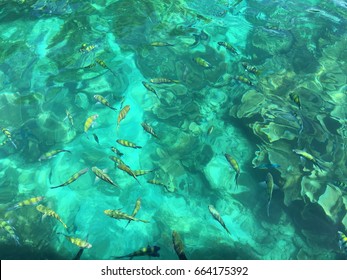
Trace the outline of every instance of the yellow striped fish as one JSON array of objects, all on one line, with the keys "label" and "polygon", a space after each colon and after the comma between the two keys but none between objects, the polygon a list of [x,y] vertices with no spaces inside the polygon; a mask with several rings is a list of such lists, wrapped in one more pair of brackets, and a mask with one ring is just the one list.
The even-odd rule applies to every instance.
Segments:
[{"label": "yellow striped fish", "polygon": [[100,95],[95,95],[93,96],[95,100],[106,106],[115,111],[117,110],[117,109],[111,106],[107,99]]},{"label": "yellow striped fish", "polygon": [[297,149],[293,149],[292,151],[296,154],[310,161],[322,171],[323,171],[324,168],[313,155],[310,154],[305,151]]},{"label": "yellow striped fish", "polygon": [[102,180],[114,186],[119,187],[116,183],[114,183],[110,177],[104,172],[100,169],[95,166],[91,168],[93,169],[92,170],[95,175]]},{"label": "yellow striped fish", "polygon": [[62,187],[66,186],[77,180],[80,176],[84,175],[89,169],[90,168],[85,168],[81,170],[74,174],[65,182],[64,183],[57,186],[51,187],[51,189]]},{"label": "yellow striped fish", "polygon": [[171,192],[169,186],[155,179],[150,179],[152,180],[147,180],[148,183],[164,187],[167,191]]},{"label": "yellow striped fish", "polygon": [[202,58],[201,57],[197,57],[192,59],[199,65],[205,68],[212,68],[212,65],[208,62]]},{"label": "yellow striped fish", "polygon": [[[136,215],[139,211],[141,207],[141,198],[138,198],[136,201],[134,209],[131,215],[133,217],[137,216]],[[127,227],[131,221],[130,219],[125,227]]]},{"label": "yellow striped fish", "polygon": [[40,156],[39,161],[46,160],[53,158],[55,156],[60,153],[65,152],[71,153],[71,151],[63,149],[57,149],[59,150],[54,150],[47,152]]},{"label": "yellow striped fish", "polygon": [[210,212],[214,219],[216,219],[223,227],[227,232],[229,235],[230,233],[225,224],[222,218],[218,212],[214,207],[213,205],[209,205],[208,208]]},{"label": "yellow striped fish", "polygon": [[135,257],[143,256],[158,257],[160,256],[158,252],[160,249],[160,247],[156,246],[149,246],[149,245],[146,247],[144,247],[130,254],[122,256],[112,256],[113,259],[129,258],[129,260],[131,260]]},{"label": "yellow striped fish", "polygon": [[115,156],[109,156],[109,158],[117,164],[124,164],[125,166],[125,163],[119,158]]},{"label": "yellow striped fish", "polygon": [[37,204],[45,198],[44,196],[37,196],[39,197],[35,197],[27,199],[17,203],[13,206],[8,209],[8,211],[14,210],[20,208],[24,206],[28,206]]},{"label": "yellow striped fish", "polygon": [[137,149],[138,148],[143,148],[140,146],[136,145],[136,144],[131,142],[127,140],[122,139],[118,139],[115,141],[121,145],[126,146],[124,147],[129,147]]},{"label": "yellow striped fish", "polygon": [[79,248],[88,249],[92,247],[92,245],[88,242],[79,238],[66,235],[62,233],[58,233],[56,234],[60,234],[64,235],[65,238],[70,242],[75,245],[79,247]]},{"label": "yellow striped fish", "polygon": [[172,233],[172,240],[174,247],[174,249],[176,253],[180,260],[187,260],[187,258],[184,251],[184,247],[183,242],[178,232],[174,231]]},{"label": "yellow striped fish", "polygon": [[89,116],[85,122],[84,127],[84,132],[86,133],[89,129],[95,122],[95,120],[100,116],[97,114],[93,114],[95,115],[91,115],[90,118]]},{"label": "yellow striped fish", "polygon": [[174,80],[166,78],[153,78],[149,80],[151,81],[149,82],[156,84],[163,84],[163,83],[167,84],[176,83],[180,83],[180,81],[178,80]]},{"label": "yellow striped fish", "polygon": [[153,92],[157,97],[159,100],[159,97],[155,89],[149,84],[144,81],[142,83],[147,90]]},{"label": "yellow striped fish", "polygon": [[85,43],[83,43],[79,50],[79,52],[86,53],[87,51],[87,53],[92,51],[97,47],[94,45],[89,45]]},{"label": "yellow striped fish", "polygon": [[155,138],[159,139],[159,138],[155,132],[154,131],[152,127],[148,124],[144,122],[142,122],[141,125],[145,131],[155,137]]},{"label": "yellow striped fish", "polygon": [[123,156],[125,154],[122,153],[116,148],[112,146],[111,149],[113,152],[119,156]]},{"label": "yellow striped fish", "polygon": [[126,116],[128,113],[130,109],[130,106],[128,105],[125,106],[120,110],[117,121],[117,130],[118,130],[120,123]]},{"label": "yellow striped fish", "polygon": [[237,159],[235,159],[230,155],[226,153],[225,152],[225,157],[229,163],[235,171],[236,172],[235,179],[236,188],[238,188],[238,178],[240,174],[240,169],[238,164],[236,160]]},{"label": "yellow striped fish", "polygon": [[156,42],[151,42],[150,45],[153,46],[158,47],[171,46],[175,46],[172,44],[170,44],[166,42],[154,41]]},{"label": "yellow striped fish", "polygon": [[225,47],[226,49],[235,54],[238,54],[235,48],[230,44],[226,42],[218,42],[218,45],[221,46]]},{"label": "yellow striped fish", "polygon": [[347,237],[343,232],[339,231],[338,230],[339,240],[339,245],[340,249],[344,251],[345,254],[347,254]]},{"label": "yellow striped fish", "polygon": [[145,175],[149,173],[156,171],[154,170],[133,170],[133,172],[136,176],[140,176]]},{"label": "yellow striped fish", "polygon": [[130,221],[136,221],[145,223],[149,223],[149,221],[136,218],[132,216],[122,212],[119,210],[113,210],[107,209],[109,210],[104,210],[104,214],[105,214],[110,217],[116,219],[122,219]]},{"label": "yellow striped fish", "polygon": [[297,104],[298,108],[301,109],[301,104],[299,96],[295,93],[293,93],[293,92],[289,94],[290,98],[293,102]]},{"label": "yellow striped fish", "polygon": [[20,245],[19,238],[15,233],[15,231],[13,227],[7,222],[5,220],[1,220],[0,218],[0,229],[2,229],[12,238],[13,238],[16,244],[16,245]]},{"label": "yellow striped fish", "polygon": [[108,67],[104,61],[100,59],[96,59],[95,61],[102,67],[105,69],[109,70],[116,78],[118,75],[118,74],[114,72],[111,68]]},{"label": "yellow striped fish", "polygon": [[127,165],[120,163],[118,165],[117,163],[117,168],[125,172],[131,176],[141,185],[141,184],[134,173],[133,172],[128,165]]},{"label": "yellow striped fish", "polygon": [[247,64],[249,63],[243,62],[242,61],[242,65],[246,71],[252,73],[256,75],[259,75],[260,74],[260,70],[259,70],[254,66]]},{"label": "yellow striped fish", "polygon": [[51,209],[41,204],[40,204],[36,206],[36,209],[43,214],[43,217],[48,216],[52,217],[56,219],[66,228],[67,228],[67,225],[65,224],[57,213]]},{"label": "yellow striped fish", "polygon": [[12,136],[9,130],[5,128],[2,128],[2,131],[7,138],[17,150],[17,147],[15,143],[13,142],[12,137]]},{"label": "yellow striped fish", "polygon": [[233,78],[236,80],[241,82],[250,86],[254,86],[254,84],[247,78],[243,76],[234,76]]}]

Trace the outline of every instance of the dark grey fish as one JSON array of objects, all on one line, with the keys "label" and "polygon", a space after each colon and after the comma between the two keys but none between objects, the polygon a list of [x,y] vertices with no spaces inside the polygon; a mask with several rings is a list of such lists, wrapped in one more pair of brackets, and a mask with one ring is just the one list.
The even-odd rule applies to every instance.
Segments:
[{"label": "dark grey fish", "polygon": [[98,136],[94,133],[93,134],[94,139],[99,145],[99,140]]}]

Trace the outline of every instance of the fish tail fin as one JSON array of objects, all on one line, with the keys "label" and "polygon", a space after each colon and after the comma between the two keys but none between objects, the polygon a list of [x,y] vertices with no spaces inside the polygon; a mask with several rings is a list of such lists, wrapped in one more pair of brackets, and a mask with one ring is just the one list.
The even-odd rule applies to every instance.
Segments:
[{"label": "fish tail fin", "polygon": [[150,223],[150,221],[139,219],[137,220],[144,223]]},{"label": "fish tail fin", "polygon": [[178,80],[173,80],[174,83],[180,83],[180,81]]},{"label": "fish tail fin", "polygon": [[16,246],[22,246],[22,245],[19,240],[19,237],[17,235],[13,235],[12,238],[14,239]]},{"label": "fish tail fin", "polygon": [[129,220],[125,227],[125,228],[130,224],[131,220]]},{"label": "fish tail fin", "polygon": [[241,173],[236,173],[235,178],[235,188],[237,191],[238,187],[238,178],[240,174]]},{"label": "fish tail fin", "polygon": [[18,149],[16,145],[13,140],[10,140],[10,141],[16,150],[17,149]]},{"label": "fish tail fin", "polygon": [[270,206],[271,200],[269,200],[269,202],[267,204],[267,215],[269,218],[270,214]]},{"label": "fish tail fin", "polygon": [[56,188],[63,187],[63,183],[62,185],[54,186],[55,187],[50,187],[50,189],[55,189]]},{"label": "fish tail fin", "polygon": [[142,148],[142,146],[135,146],[136,149]]}]

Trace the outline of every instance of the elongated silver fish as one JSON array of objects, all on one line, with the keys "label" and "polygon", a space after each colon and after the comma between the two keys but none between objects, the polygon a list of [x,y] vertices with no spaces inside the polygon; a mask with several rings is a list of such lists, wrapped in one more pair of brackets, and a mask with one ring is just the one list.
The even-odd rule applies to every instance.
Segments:
[{"label": "elongated silver fish", "polygon": [[268,200],[267,207],[267,215],[269,218],[269,210],[272,197],[272,196],[274,185],[273,177],[271,173],[267,173],[266,183],[267,187]]},{"label": "elongated silver fish", "polygon": [[208,208],[210,212],[214,219],[216,219],[223,227],[227,232],[227,233],[231,235],[231,234],[227,228],[222,218],[219,213],[214,207],[213,205],[209,205]]}]

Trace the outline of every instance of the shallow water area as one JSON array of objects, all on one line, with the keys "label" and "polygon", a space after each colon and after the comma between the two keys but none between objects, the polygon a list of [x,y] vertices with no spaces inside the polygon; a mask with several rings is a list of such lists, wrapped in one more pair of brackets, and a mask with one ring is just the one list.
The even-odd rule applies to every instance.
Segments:
[{"label": "shallow water area", "polygon": [[[347,248],[342,234],[347,234],[346,112],[342,109],[347,103],[345,53],[346,31],[346,5],[345,1],[331,1],[331,6],[323,1],[221,1],[96,0],[92,1],[14,1],[0,1],[1,52],[0,59],[0,175],[0,259],[182,259],[182,253],[188,259],[346,259]],[[37,210],[38,204],[48,207],[45,214]],[[153,245],[160,247],[159,256],[152,254]]]}]

